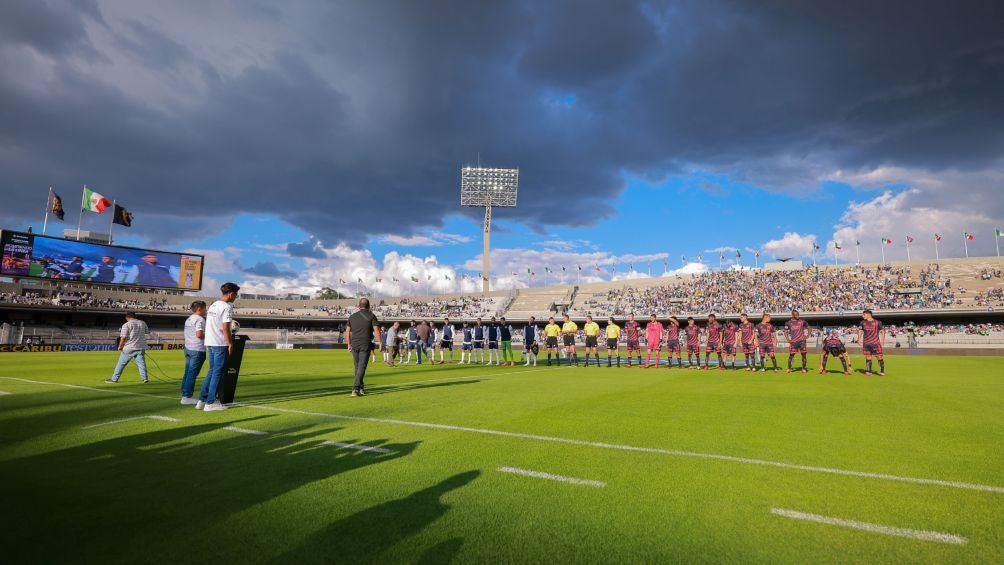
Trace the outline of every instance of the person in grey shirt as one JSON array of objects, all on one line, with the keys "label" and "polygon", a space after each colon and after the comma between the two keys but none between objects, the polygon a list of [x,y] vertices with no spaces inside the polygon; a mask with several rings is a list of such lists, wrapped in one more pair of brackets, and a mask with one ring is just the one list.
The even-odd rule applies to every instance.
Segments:
[{"label": "person in grey shirt", "polygon": [[127,311],[125,315],[126,321],[121,328],[118,349],[121,353],[111,378],[105,380],[106,383],[117,383],[121,377],[121,373],[131,360],[135,360],[143,383],[148,383],[148,375],[145,360],[145,352],[147,348],[146,337],[148,330],[147,323],[137,319],[135,313]]},{"label": "person in grey shirt", "polygon": [[370,349],[374,344],[374,336],[378,344],[382,342],[377,318],[370,310],[370,304],[368,298],[360,298],[358,305],[358,310],[348,318],[348,322],[346,326],[346,340],[353,359],[355,374],[355,379],[351,396],[356,397],[365,395],[364,384],[364,378],[369,359]]},{"label": "person in grey shirt", "polygon": [[385,342],[386,357],[388,366],[395,367],[394,362],[398,352],[398,344],[397,344],[399,328],[400,326],[399,322],[394,322],[387,332]]}]

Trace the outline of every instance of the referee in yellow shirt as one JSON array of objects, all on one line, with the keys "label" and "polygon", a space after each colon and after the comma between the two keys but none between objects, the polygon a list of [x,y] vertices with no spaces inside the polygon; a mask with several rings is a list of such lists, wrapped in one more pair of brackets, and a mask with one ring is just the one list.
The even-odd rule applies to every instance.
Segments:
[{"label": "referee in yellow shirt", "polygon": [[548,358],[547,365],[551,366],[551,359],[553,354],[558,365],[560,365],[560,359],[558,355],[558,336],[561,330],[560,326],[555,321],[554,317],[549,317],[549,323],[544,327],[545,342]]},{"label": "referee in yellow shirt", "polygon": [[619,337],[621,329],[616,323],[614,317],[609,317],[605,330],[607,341],[608,367],[611,367],[611,350],[617,355],[617,366],[620,367],[619,342]]},{"label": "referee in yellow shirt", "polygon": [[567,312],[563,317],[562,331],[565,349],[570,367],[574,361],[575,366],[579,366],[579,362],[575,348],[575,337],[578,330],[578,325],[571,321]]},{"label": "referee in yellow shirt", "polygon": [[600,329],[598,324],[594,322],[592,316],[587,315],[583,329],[585,336],[585,349],[586,353],[585,362],[585,366],[588,366],[590,355],[591,351],[595,358],[596,366],[599,367],[599,359],[597,346]]}]

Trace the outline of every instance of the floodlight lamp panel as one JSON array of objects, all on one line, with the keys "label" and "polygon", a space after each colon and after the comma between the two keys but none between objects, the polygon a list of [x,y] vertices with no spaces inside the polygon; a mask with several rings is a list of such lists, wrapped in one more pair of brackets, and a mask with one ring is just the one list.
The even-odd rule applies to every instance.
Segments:
[{"label": "floodlight lamp panel", "polygon": [[479,167],[462,167],[461,205],[472,207],[515,207],[517,202],[518,184],[518,169],[510,169]]}]

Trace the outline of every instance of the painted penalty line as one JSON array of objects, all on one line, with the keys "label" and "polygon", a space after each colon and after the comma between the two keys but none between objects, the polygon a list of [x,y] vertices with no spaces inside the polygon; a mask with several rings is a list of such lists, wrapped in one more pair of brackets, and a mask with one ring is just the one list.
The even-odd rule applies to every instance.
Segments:
[{"label": "painted penalty line", "polygon": [[785,509],[772,508],[771,513],[775,515],[793,519],[814,522],[893,536],[958,545],[963,545],[969,542],[967,538],[953,534],[939,532],[909,529],[831,517]]},{"label": "painted penalty line", "polygon": [[604,482],[595,480],[583,479],[559,475],[543,472],[504,466],[497,468],[497,471],[512,474],[561,482],[572,484],[602,488],[608,485]]},{"label": "painted penalty line", "polygon": [[90,429],[110,425],[145,419],[159,420],[160,421],[177,422],[181,420],[172,417],[157,415],[143,415],[145,416],[140,416],[116,420],[96,424],[85,426],[81,429]]}]

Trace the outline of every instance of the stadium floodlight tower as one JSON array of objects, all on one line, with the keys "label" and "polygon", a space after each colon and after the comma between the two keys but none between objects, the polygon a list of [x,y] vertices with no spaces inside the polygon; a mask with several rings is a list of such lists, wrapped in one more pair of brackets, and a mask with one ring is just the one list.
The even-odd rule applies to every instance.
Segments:
[{"label": "stadium floodlight tower", "polygon": [[483,269],[482,273],[483,291],[487,293],[490,289],[490,231],[493,207],[515,207],[517,202],[519,169],[488,168],[479,166],[474,167],[468,166],[462,167],[461,192],[461,207],[483,207],[485,211],[483,233]]}]

